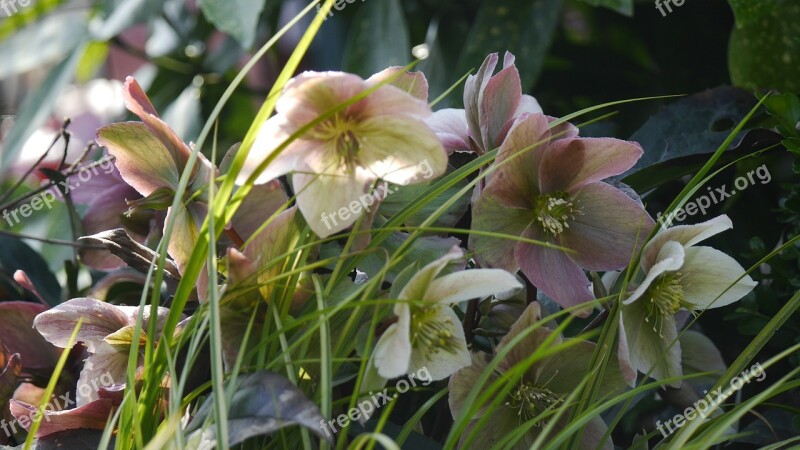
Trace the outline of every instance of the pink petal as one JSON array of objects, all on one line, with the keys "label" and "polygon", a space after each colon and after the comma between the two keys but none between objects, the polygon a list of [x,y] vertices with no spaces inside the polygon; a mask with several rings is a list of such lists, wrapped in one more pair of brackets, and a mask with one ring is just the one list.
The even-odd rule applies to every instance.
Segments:
[{"label": "pink petal", "polygon": [[0,371],[6,367],[2,357],[4,345],[9,354],[19,353],[23,365],[27,369],[36,369],[49,370],[55,367],[60,351],[48,343],[33,327],[35,317],[47,309],[44,305],[20,301],[10,301],[0,303]]},{"label": "pink petal", "polygon": [[641,147],[636,143],[609,138],[576,138],[557,140],[548,148],[543,157],[541,167],[541,184],[542,192],[571,192],[587,184],[599,181],[609,177],[621,174],[634,165],[642,153]]},{"label": "pink petal", "polygon": [[463,101],[469,128],[476,142],[483,142],[481,135],[481,127],[479,122],[482,100],[482,94],[493,73],[498,61],[498,53],[493,53],[487,56],[476,74],[468,76],[464,88]]},{"label": "pink petal", "polygon": [[[531,211],[527,209],[509,208],[499,202],[491,192],[485,191],[473,205],[472,220],[472,229],[476,231],[490,232],[520,237],[533,220]],[[484,267],[501,268],[515,273],[519,267],[514,256],[514,249],[519,241],[509,238],[490,237],[478,234],[471,234],[469,240],[469,248],[473,250],[477,261]]]},{"label": "pink petal", "polygon": [[169,151],[158,138],[154,136],[144,124],[137,122],[124,122],[106,126],[98,130],[97,141],[100,145],[108,148],[109,153],[115,156],[115,163],[125,181],[144,196],[150,195],[155,190],[162,187],[177,188],[180,174],[173,158]]},{"label": "pink petal", "polygon": [[484,149],[488,151],[500,145],[505,137],[511,124],[514,114],[518,110],[521,94],[521,87],[519,73],[514,65],[502,69],[498,74],[492,76],[481,95],[480,116],[480,126]]},{"label": "pink petal", "polygon": [[283,116],[295,127],[300,127],[309,123],[325,112],[334,108],[367,88],[367,84],[358,76],[341,72],[318,72],[308,71],[300,74],[288,82],[276,105],[276,111]]},{"label": "pink petal", "polygon": [[372,86],[388,80],[392,80],[388,84],[392,85],[406,92],[419,99],[427,102],[428,98],[428,82],[423,72],[409,72],[400,66],[393,66],[373,75],[365,81],[368,85]]},{"label": "pink petal", "polygon": [[169,152],[173,159],[175,166],[182,170],[186,163],[191,153],[190,149],[176,133],[163,121],[159,118],[157,113],[144,92],[133,77],[127,77],[123,89],[123,94],[126,106],[130,111],[140,117],[149,130],[158,138]]},{"label": "pink petal", "polygon": [[251,191],[245,198],[231,221],[234,228],[241,237],[246,240],[266,221],[281,207],[288,202],[288,197],[286,193],[278,180],[273,180],[271,182],[259,185],[254,185]]},{"label": "pink petal", "polygon": [[448,154],[455,152],[472,152],[466,119],[465,111],[461,109],[443,109],[435,112],[424,121],[435,133],[437,137],[443,145]]},{"label": "pink petal", "polygon": [[401,89],[391,85],[384,85],[357,103],[348,108],[347,115],[351,117],[355,117],[361,120],[372,118],[382,117],[410,116],[422,119],[429,117],[432,113],[430,108],[427,102],[413,96]]},{"label": "pink petal", "polygon": [[[39,438],[62,431],[78,429],[90,429],[103,430],[112,413],[114,406],[112,399],[100,399],[83,406],[73,409],[57,411],[46,410],[37,432],[37,437]],[[9,405],[11,413],[25,429],[29,431],[31,422],[30,418],[38,415],[36,407],[16,400],[10,400]]]},{"label": "pink petal", "polygon": [[627,265],[635,254],[635,250],[642,247],[645,240],[654,226],[654,221],[638,203],[616,188],[602,182],[597,182],[582,186],[575,194],[573,200],[580,211],[570,223],[570,227],[560,235],[562,245],[577,252],[569,255],[580,267],[587,270],[602,271],[619,269]]},{"label": "pink petal", "polygon": [[435,179],[447,170],[447,154],[433,131],[420,120],[409,117],[381,117],[366,120],[361,123],[358,131],[361,144],[361,165],[376,178],[402,185],[423,183]]},{"label": "pink petal", "polygon": [[514,114],[514,117],[518,117],[524,113],[542,113],[543,111],[537,100],[532,96],[525,94],[520,97],[519,106]]},{"label": "pink petal", "polygon": [[[563,307],[567,308],[591,301],[593,297],[590,288],[590,282],[584,273],[563,251],[526,243],[518,242],[514,250],[514,256],[521,269],[531,282]],[[535,224],[528,227],[523,234],[524,238],[547,241],[543,232],[538,232]],[[587,309],[575,313],[583,316],[589,314],[591,306]]]},{"label": "pink petal", "polygon": [[103,338],[123,327],[130,324],[127,315],[119,308],[113,305],[90,298],[75,298],[59,305],[38,315],[32,325],[53,345],[64,348],[67,344],[79,319],[84,319],[76,339],[84,344],[90,352],[96,352],[99,344],[104,344]]},{"label": "pink petal", "polygon": [[541,115],[522,115],[514,124],[500,148],[494,167],[494,171],[489,175],[486,190],[492,192],[500,203],[510,207],[531,209],[535,203],[535,199],[539,194],[539,171],[542,155],[546,150],[549,138],[549,128],[545,117]]},{"label": "pink petal", "polygon": [[[254,142],[246,158],[242,169],[237,177],[237,184],[243,185],[253,172],[284,143],[295,130],[282,116],[274,116],[262,125]],[[281,151],[257,177],[255,183],[260,184],[273,180],[296,169],[299,158],[308,152],[322,145],[322,142],[314,139],[306,139],[298,138],[290,143]]]}]

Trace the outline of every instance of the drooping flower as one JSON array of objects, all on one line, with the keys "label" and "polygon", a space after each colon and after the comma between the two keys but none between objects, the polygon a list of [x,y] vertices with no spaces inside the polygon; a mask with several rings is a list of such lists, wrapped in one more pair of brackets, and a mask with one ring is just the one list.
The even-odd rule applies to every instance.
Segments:
[{"label": "drooping flower", "polygon": [[[63,303],[38,315],[33,324],[37,331],[50,343],[61,348],[65,348],[79,320],[84,319],[76,339],[85,346],[90,355],[85,361],[77,385],[76,401],[78,408],[98,399],[96,380],[110,377],[113,383],[121,383],[125,381],[129,353],[139,310],[138,307],[114,305],[90,298],[76,298]],[[143,323],[139,341],[144,342],[151,318],[150,307],[145,306],[143,312]],[[168,308],[158,307],[156,334],[161,335],[161,328],[169,312]]]},{"label": "drooping flower", "polygon": [[[716,249],[694,245],[733,226],[726,214],[699,224],[677,226],[660,231],[644,247],[640,263],[645,276],[643,280],[624,301],[621,311],[620,334],[620,358],[623,365],[629,365],[633,370],[627,375],[630,382],[636,370],[661,380],[682,375],[681,352],[675,315],[682,310],[693,312],[725,306],[739,300],[750,292],[757,284],[733,258]],[[682,384],[678,381],[671,384],[676,387]]]},{"label": "drooping flower", "polygon": [[[115,156],[115,163],[123,179],[144,197],[128,205],[149,209],[166,209],[172,202],[182,174],[193,151],[159,116],[140,86],[133,78],[127,77],[123,90],[126,107],[143,121],[117,123],[100,128],[97,133],[97,142]],[[190,182],[186,190],[184,200],[177,209],[168,208],[168,216],[174,216],[175,225],[168,247],[168,252],[175,260],[180,270],[184,267],[196,242],[199,229],[207,213],[207,193],[205,189],[213,178],[216,169],[202,154],[198,154]]]},{"label": "drooping flower", "polygon": [[[420,162],[427,161],[436,177],[445,172],[447,161],[446,153],[433,132],[422,120],[432,113],[425,100],[417,97],[427,97],[427,85],[422,74],[401,74],[395,83],[383,85],[360,100],[317,125],[287,146],[257,178],[256,183],[263,183],[289,172],[299,208],[311,228],[317,235],[325,237],[351,226],[363,212],[357,200],[369,192],[377,180],[403,185],[424,182],[420,167]],[[263,124],[238,180],[241,184],[291,135],[329,110],[375,86],[397,72],[395,67],[364,80],[355,75],[339,72],[305,72],[288,83],[276,106],[277,114]]]},{"label": "drooping flower", "polygon": [[[539,325],[514,346],[499,363],[483,387],[486,388],[496,381],[505,378],[508,372],[540,349],[547,339],[554,338],[550,345],[555,347],[567,342],[572,345],[554,354],[539,359],[529,366],[515,386],[501,404],[492,410],[482,406],[470,419],[469,424],[462,434],[459,448],[491,448],[519,429],[526,422],[536,418],[536,423],[510,448],[519,449],[529,449],[550,419],[549,414],[564,405],[564,401],[589,373],[595,344],[587,341],[570,342],[559,336],[552,336],[553,331],[546,327]],[[472,353],[472,365],[456,372],[449,381],[449,406],[454,419],[459,420],[469,405],[465,404],[466,397],[475,390],[479,379],[488,369],[491,357],[483,353]],[[540,305],[535,302],[528,306],[496,348],[498,354],[515,338],[541,321]],[[608,364],[600,386],[600,397],[620,392],[626,387],[617,364]],[[607,428],[601,417],[596,417],[587,424],[579,448],[596,449]],[[467,442],[474,429],[485,414],[490,415],[466,447]],[[613,445],[609,439],[603,448],[612,449]],[[560,420],[565,423],[569,414],[562,416]]]},{"label": "drooping flower", "polygon": [[515,58],[511,52],[505,52],[502,70],[494,74],[499,58],[497,53],[492,53],[486,58],[476,74],[467,77],[463,98],[465,109],[443,109],[435,112],[427,121],[442,142],[448,152],[474,152],[481,154],[500,146],[516,118],[524,113],[541,113],[542,109],[534,97],[522,94],[519,72],[514,64]]},{"label": "drooping flower", "polygon": [[449,253],[424,267],[410,279],[400,292],[394,311],[397,321],[388,327],[379,340],[374,351],[374,364],[380,376],[387,379],[401,376],[426,367],[433,380],[439,380],[470,364],[470,360],[462,324],[450,305],[460,302],[522,287],[515,277],[506,271],[495,269],[479,269],[459,271],[436,278],[448,265],[463,258],[463,250],[455,246]]},{"label": "drooping flower", "polygon": [[626,266],[638,242],[646,237],[654,222],[639,202],[602,180],[622,173],[634,165],[643,152],[636,143],[608,138],[578,138],[575,127],[567,126],[551,129],[547,118],[540,114],[525,114],[518,119],[500,148],[495,164],[496,168],[473,208],[473,229],[511,235],[558,245],[573,251],[569,252],[530,243],[475,234],[470,236],[470,245],[476,252],[476,258],[484,267],[498,267],[514,272],[521,269],[531,282],[563,307],[570,307],[592,300],[588,279],[581,269],[597,271],[613,270]]}]

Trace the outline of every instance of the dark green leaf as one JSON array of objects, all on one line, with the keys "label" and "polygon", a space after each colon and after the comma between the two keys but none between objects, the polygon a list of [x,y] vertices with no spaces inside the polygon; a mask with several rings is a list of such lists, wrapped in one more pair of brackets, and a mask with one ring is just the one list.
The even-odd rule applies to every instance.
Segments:
[{"label": "dark green leaf", "polygon": [[471,69],[477,69],[488,53],[510,51],[516,55],[516,65],[519,70],[524,92],[530,89],[541,71],[547,51],[552,41],[555,29],[558,24],[562,4],[561,0],[501,0],[483,3],[473,26],[466,38],[466,43],[459,61],[457,73],[465,73]]},{"label": "dark green leaf", "polygon": [[49,271],[47,263],[32,249],[20,240],[7,236],[0,235],[0,269],[9,280],[17,270],[23,270],[31,280],[33,284],[49,304],[54,305],[60,303],[60,286],[54,275]]},{"label": "dark green leaf", "polygon": [[[73,450],[96,450],[100,445],[102,438],[102,431],[85,429],[76,429],[55,433],[38,439],[35,450],[62,450],[66,449]],[[113,437],[111,446],[113,447]]]},{"label": "dark green leaf", "polygon": [[800,91],[800,4],[794,0],[761,0],[757,2],[741,0],[752,5],[746,8],[738,8],[737,19],[744,14],[745,22],[738,22],[731,35],[729,47],[729,67],[731,78],[736,85],[750,89],[775,89],[794,92]]},{"label": "dark green leaf", "polygon": [[770,15],[775,2],[772,0],[729,0],[729,3],[734,12],[736,20],[737,26],[744,26],[759,20]]},{"label": "dark green leaf", "polygon": [[[322,438],[327,438],[320,426],[323,417],[318,407],[297,387],[281,375],[266,370],[238,376],[235,393],[229,405],[229,445],[233,446],[255,436],[270,434],[284,427],[295,425],[303,426]],[[192,433],[189,437],[189,444],[197,444],[191,448],[212,449],[216,440],[216,427],[205,422],[213,420],[214,403],[213,398],[209,396],[187,428],[187,434]]]},{"label": "dark green leaf", "polygon": [[[632,173],[657,163],[691,155],[713,153],[727,137],[731,131],[748,112],[756,102],[752,95],[742,90],[729,87],[720,87],[689,96],[674,102],[664,107],[654,115],[637,131],[631,136],[631,140],[639,142],[645,153],[629,173]],[[734,147],[741,138],[732,143]]]},{"label": "dark green leaf", "polygon": [[381,0],[356,4],[358,9],[353,20],[345,48],[343,65],[343,69],[366,77],[378,72],[390,66],[405,66],[412,58],[406,21],[400,0]]},{"label": "dark green leaf", "polygon": [[605,7],[618,12],[624,15],[629,16],[633,16],[633,0],[583,0],[584,2],[593,6],[600,6]]},{"label": "dark green leaf", "polygon": [[254,43],[260,15],[264,7],[266,0],[200,0],[199,4],[206,18],[220,30],[232,36],[246,49],[250,49]]},{"label": "dark green leaf", "polygon": [[[385,217],[391,217],[400,211],[410,203],[416,202],[419,198],[430,186],[433,182],[404,186],[390,185],[389,189],[392,193],[380,204],[379,213]],[[468,180],[464,179],[438,197],[429,202],[418,212],[405,221],[406,226],[419,226],[432,215],[432,213],[448,201],[461,189],[467,184]],[[463,195],[430,226],[437,227],[453,227],[464,215],[470,202],[470,196]]]}]

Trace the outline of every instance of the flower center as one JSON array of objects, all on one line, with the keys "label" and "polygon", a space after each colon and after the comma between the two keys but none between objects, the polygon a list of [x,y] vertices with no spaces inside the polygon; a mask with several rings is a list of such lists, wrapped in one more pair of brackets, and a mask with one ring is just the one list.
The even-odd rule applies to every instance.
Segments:
[{"label": "flower center", "polygon": [[347,167],[348,172],[353,172],[356,166],[360,165],[359,159],[361,146],[355,131],[355,124],[351,121],[339,115],[337,115],[332,118],[321,123],[318,127],[315,134],[315,138],[325,141],[333,142],[335,147],[335,151],[341,165]]},{"label": "flower center", "polygon": [[648,323],[652,323],[654,331],[658,332],[659,336],[663,338],[663,320],[675,314],[682,308],[692,310],[691,305],[686,301],[683,286],[681,283],[682,275],[678,272],[664,273],[651,283],[644,295],[648,302],[648,313],[644,320]]},{"label": "flower center", "polygon": [[580,213],[571,200],[568,194],[563,192],[551,194],[545,194],[541,195],[536,199],[535,212],[536,219],[546,232],[550,233],[554,236],[559,234],[569,227],[569,221],[574,220],[574,215]]},{"label": "flower center", "polygon": [[428,356],[436,353],[440,350],[455,354],[459,348],[458,341],[451,331],[454,325],[449,318],[442,320],[438,310],[443,306],[434,305],[436,306],[418,307],[412,307],[410,333],[410,338],[412,347],[423,352]]},{"label": "flower center", "polygon": [[[517,410],[518,416],[525,421],[531,420],[546,411],[551,410],[554,406],[562,401],[561,397],[546,388],[533,386],[530,382],[523,382],[519,387],[510,394],[509,400],[505,404],[513,409]],[[545,425],[546,421],[540,420],[533,426],[542,427]]]}]

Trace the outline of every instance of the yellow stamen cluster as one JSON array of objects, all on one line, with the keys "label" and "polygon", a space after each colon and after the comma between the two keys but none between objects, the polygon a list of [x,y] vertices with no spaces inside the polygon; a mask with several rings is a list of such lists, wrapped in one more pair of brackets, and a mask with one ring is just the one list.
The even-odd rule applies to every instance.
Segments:
[{"label": "yellow stamen cluster", "polygon": [[[562,401],[561,397],[544,387],[537,387],[528,382],[522,382],[519,387],[510,394],[509,400],[504,404],[516,410],[518,415],[524,422],[533,419]],[[542,427],[546,424],[546,421],[542,420],[536,423],[535,426]]]},{"label": "yellow stamen cluster", "polygon": [[536,219],[545,231],[555,236],[561,233],[569,227],[569,221],[575,219],[575,214],[579,214],[578,210],[570,199],[568,194],[562,192],[553,194],[543,194],[536,199],[535,212]]},{"label": "yellow stamen cluster", "polygon": [[658,332],[660,337],[664,338],[663,331],[663,319],[672,316],[682,308],[686,308],[691,310],[690,305],[686,302],[683,287],[681,281],[683,277],[679,272],[663,274],[653,281],[644,294],[643,300],[647,301],[648,313],[644,320],[653,325],[653,331]]},{"label": "yellow stamen cluster", "polygon": [[433,305],[424,307],[412,307],[412,311],[410,331],[410,339],[413,347],[425,353],[429,356],[436,353],[440,350],[455,354],[459,348],[458,341],[451,331],[456,324],[451,323],[450,319],[441,320],[438,309],[444,307],[439,305]]}]

